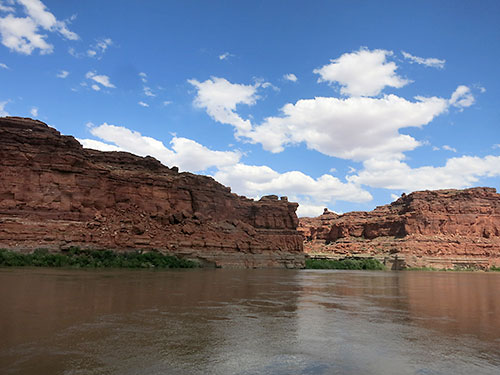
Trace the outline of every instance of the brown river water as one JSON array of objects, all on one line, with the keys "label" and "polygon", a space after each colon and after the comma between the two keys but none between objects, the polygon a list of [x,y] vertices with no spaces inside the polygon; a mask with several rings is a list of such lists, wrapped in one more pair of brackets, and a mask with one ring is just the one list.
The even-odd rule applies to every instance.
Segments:
[{"label": "brown river water", "polygon": [[0,374],[331,374],[500,374],[500,273],[327,271],[317,270],[213,270],[139,271],[121,270],[89,271],[50,269],[0,269]]}]

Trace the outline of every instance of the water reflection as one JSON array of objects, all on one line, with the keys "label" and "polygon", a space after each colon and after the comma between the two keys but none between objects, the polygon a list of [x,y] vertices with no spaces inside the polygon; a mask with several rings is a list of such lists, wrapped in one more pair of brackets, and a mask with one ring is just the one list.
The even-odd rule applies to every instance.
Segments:
[{"label": "water reflection", "polygon": [[293,271],[279,270],[198,270],[153,272],[149,271],[87,271],[28,269],[12,270],[2,269],[0,273],[0,373],[25,374],[275,374],[418,374],[464,373],[498,374],[500,361],[500,274],[385,272]]}]

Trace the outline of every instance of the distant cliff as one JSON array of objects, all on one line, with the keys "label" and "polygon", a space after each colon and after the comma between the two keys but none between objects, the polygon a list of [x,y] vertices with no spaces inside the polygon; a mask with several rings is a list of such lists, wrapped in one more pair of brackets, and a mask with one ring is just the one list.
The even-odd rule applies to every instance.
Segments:
[{"label": "distant cliff", "polygon": [[412,267],[461,268],[485,268],[495,265],[500,265],[500,196],[494,188],[480,187],[462,190],[419,191],[403,196],[389,205],[381,206],[370,212],[352,212],[340,215],[326,211],[323,215],[316,218],[300,218],[299,231],[305,236],[305,251],[309,253],[320,253],[339,256],[368,255],[399,257]]},{"label": "distant cliff", "polygon": [[72,136],[65,136],[41,122],[23,118],[7,117],[0,120],[0,247],[22,251],[45,248],[56,251],[72,247],[125,251],[133,249],[153,249],[197,259],[223,267],[302,267],[304,259],[302,237],[297,231],[298,220],[295,212],[298,205],[287,201],[285,197],[268,196],[256,201],[238,196],[210,177],[178,172],[177,168],[168,168],[152,157],[140,157],[124,152],[103,152],[85,149]]}]

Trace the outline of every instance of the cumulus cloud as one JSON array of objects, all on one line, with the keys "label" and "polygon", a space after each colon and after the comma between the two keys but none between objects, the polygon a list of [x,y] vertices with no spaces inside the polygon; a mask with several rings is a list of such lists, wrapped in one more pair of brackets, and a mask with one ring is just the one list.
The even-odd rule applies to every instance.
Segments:
[{"label": "cumulus cloud", "polygon": [[6,64],[2,63],[0,63],[0,68],[6,69],[10,69],[9,68]]},{"label": "cumulus cloud", "polygon": [[68,71],[62,70],[56,75],[59,78],[64,79],[68,77],[69,73]]},{"label": "cumulus cloud", "polygon": [[459,85],[452,95],[449,101],[449,104],[462,110],[467,107],[469,107],[475,103],[475,99],[469,87],[463,85]]},{"label": "cumulus cloud", "polygon": [[124,127],[112,125],[105,123],[99,126],[89,128],[92,135],[108,143],[83,139],[79,141],[87,147],[105,151],[110,150],[118,150],[130,152],[142,156],[150,155],[156,158],[166,165],[171,166],[177,165],[181,170],[185,170],[194,172],[201,171],[214,166],[221,167],[237,163],[241,156],[239,152],[235,151],[214,151],[190,139],[179,137],[173,137],[170,142],[171,148],[169,148],[160,141]]},{"label": "cumulus cloud", "polygon": [[[109,77],[105,75],[99,75],[94,71],[91,71],[87,72],[85,77],[88,79],[92,80],[97,83],[107,88],[115,88],[115,85],[112,84]],[[97,86],[95,85],[91,86],[95,89],[94,86]]]},{"label": "cumulus cloud", "polygon": [[254,105],[259,97],[255,94],[260,84],[258,83],[254,85],[234,84],[223,78],[213,77],[203,82],[192,79],[187,81],[197,89],[197,94],[193,104],[197,107],[206,109],[207,113],[216,121],[226,124],[233,125],[237,131],[236,135],[239,136],[245,132],[250,131],[252,126],[249,120],[245,120],[235,113],[236,108],[238,104]]},{"label": "cumulus cloud", "polygon": [[0,104],[0,116],[9,116],[9,113],[5,110],[5,106],[10,102],[8,101],[1,101]]},{"label": "cumulus cloud", "polygon": [[91,87],[94,91],[99,91],[101,90],[100,86],[96,84],[92,84]]},{"label": "cumulus cloud", "polygon": [[37,118],[35,117],[38,117],[38,108],[34,107],[32,107],[30,111],[30,113],[33,117]]},{"label": "cumulus cloud", "polygon": [[374,158],[364,162],[364,169],[357,175],[347,177],[348,181],[356,184],[360,184],[372,187],[408,191],[431,189],[457,188],[458,189],[472,186],[477,183],[480,177],[493,177],[500,176],[500,156],[494,156],[490,155],[483,158],[472,156],[464,156],[452,158],[447,160],[444,166],[439,167],[427,166],[412,168],[406,163],[399,160],[389,159],[378,159]]},{"label": "cumulus cloud", "polygon": [[289,103],[281,108],[281,115],[268,117],[260,124],[254,124],[248,119],[244,119],[236,112],[239,104],[254,105],[259,98],[257,93],[262,84],[247,85],[232,83],[223,78],[214,77],[201,83],[195,79],[188,81],[198,89],[194,102],[195,106],[206,109],[207,113],[217,122],[234,126],[236,138],[244,138],[253,143],[261,143],[264,149],[276,153],[283,151],[286,146],[303,143],[309,148],[330,156],[359,161],[370,159],[373,155],[400,160],[404,158],[404,152],[410,151],[423,144],[409,135],[401,133],[401,129],[426,126],[436,117],[446,112],[450,105],[462,108],[473,104],[474,98],[467,86],[459,86],[449,99],[438,97],[427,97],[417,96],[412,101],[392,94],[376,98],[355,96],[346,98],[320,97],[299,100],[295,103]]},{"label": "cumulus cloud", "polygon": [[137,103],[141,106],[145,107],[149,107],[149,104],[146,103],[142,101],[140,101]]},{"label": "cumulus cloud", "polygon": [[300,204],[296,212],[299,218],[300,217],[316,217],[320,215],[324,212],[324,208],[328,208],[324,205],[313,204],[302,202],[300,202]]},{"label": "cumulus cloud", "polygon": [[298,79],[295,74],[291,73],[287,74],[286,73],[283,77],[284,79],[292,82],[296,82]]},{"label": "cumulus cloud", "polygon": [[402,51],[402,54],[405,59],[409,60],[410,63],[415,63],[427,66],[428,67],[432,67],[441,69],[444,68],[444,67],[446,60],[443,59],[443,60],[435,58],[425,58],[414,56],[409,53]]},{"label": "cumulus cloud", "polygon": [[146,83],[147,81],[147,74],[144,72],[140,72],[139,75],[140,78],[143,83]]},{"label": "cumulus cloud", "polygon": [[363,47],[359,51],[343,54],[339,58],[331,60],[330,64],[314,70],[314,73],[321,75],[317,82],[338,83],[341,87],[340,91],[342,95],[353,96],[377,96],[387,86],[398,88],[402,87],[411,82],[401,77],[396,73],[397,65],[393,62],[387,61],[387,57],[392,56],[393,52],[379,49],[371,51]]},{"label": "cumulus cloud", "polygon": [[105,52],[108,48],[110,46],[114,43],[113,42],[110,38],[101,38],[103,39],[98,39],[95,44],[90,46],[86,53],[88,57],[94,57],[100,59]]},{"label": "cumulus cloud", "polygon": [[84,148],[86,148],[103,151],[127,151],[115,145],[108,144],[104,142],[99,141],[90,139],[81,139],[77,138],[77,140],[81,143]]},{"label": "cumulus cloud", "polygon": [[66,21],[57,20],[55,16],[47,10],[46,6],[39,0],[16,0],[21,5],[26,17],[18,17],[14,16],[15,8],[2,6],[1,10],[9,13],[5,16],[0,18],[0,35],[3,45],[12,50],[24,54],[29,55],[38,48],[41,54],[47,54],[53,52],[53,46],[46,41],[47,35],[40,32],[41,29],[50,32],[56,32],[66,39],[75,40],[79,38],[77,34],[69,30]]},{"label": "cumulus cloud", "polygon": [[411,136],[399,133],[400,129],[410,127],[420,127],[427,124],[447,109],[447,99],[433,97],[427,98],[419,97],[413,102],[392,94],[379,99],[374,98],[354,97],[342,99],[331,97],[322,97],[300,100],[293,104],[289,103],[281,109],[282,117],[270,117],[245,135],[255,142],[261,143],[265,149],[274,152],[281,152],[286,145],[305,142],[308,148],[316,150],[324,154],[345,159],[364,160],[375,154],[389,154],[401,157],[401,153],[415,148],[421,144]]},{"label": "cumulus cloud", "polygon": [[309,201],[316,202],[317,207],[321,206],[325,207],[326,204],[335,200],[345,200],[353,202],[366,202],[372,199],[371,194],[361,188],[357,184],[350,182],[344,183],[337,178],[331,175],[325,174],[318,178],[313,178],[299,171],[292,171],[280,173],[267,166],[262,166],[248,165],[240,163],[222,167],[214,174],[214,178],[220,182],[229,186],[237,193],[251,197],[257,197],[278,192],[281,195],[286,195],[295,201]]}]

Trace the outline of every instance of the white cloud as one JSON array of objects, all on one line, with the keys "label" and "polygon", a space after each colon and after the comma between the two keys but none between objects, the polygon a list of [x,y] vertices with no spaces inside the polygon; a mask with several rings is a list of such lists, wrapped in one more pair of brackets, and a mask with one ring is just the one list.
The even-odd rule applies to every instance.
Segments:
[{"label": "white cloud", "polygon": [[150,97],[154,97],[156,96],[152,91],[150,87],[144,86],[143,89],[143,91],[145,95]]},{"label": "white cloud", "polygon": [[77,140],[81,143],[84,148],[86,148],[103,151],[125,151],[125,150],[117,146],[105,143],[100,141],[89,139],[81,139],[77,138]]},{"label": "white cloud", "polygon": [[259,97],[256,94],[257,88],[261,85],[258,83],[254,85],[234,84],[223,78],[213,77],[203,82],[192,79],[187,81],[197,88],[197,95],[194,101],[194,105],[200,108],[205,108],[208,114],[215,120],[222,123],[233,125],[237,131],[237,136],[245,132],[250,131],[252,126],[249,120],[244,120],[234,112],[238,104],[254,105]]},{"label": "white cloud", "polygon": [[443,59],[443,60],[435,58],[425,58],[414,56],[409,53],[402,51],[402,54],[404,58],[410,61],[410,63],[415,63],[427,66],[428,67],[433,67],[441,69],[444,68],[444,67],[446,60]]},{"label": "white cloud", "polygon": [[259,81],[258,85],[263,88],[272,88],[274,91],[279,92],[280,90],[281,89],[274,85],[269,82]]},{"label": "white cloud", "polygon": [[[181,170],[186,170],[194,172],[201,171],[213,166],[218,167],[235,164],[238,162],[241,156],[239,152],[233,151],[213,151],[198,143],[192,140],[180,137],[173,137],[170,142],[171,148],[166,147],[162,142],[150,137],[144,136],[140,133],[126,128],[105,123],[96,127],[90,127],[91,134],[107,142],[111,142],[113,146],[119,148],[114,150],[120,150],[127,151],[142,156],[150,155],[156,158],[166,165],[171,166],[177,165]],[[95,141],[91,143],[86,140],[81,140],[88,147],[103,150],[110,145],[102,142]]]},{"label": "white cloud", "polygon": [[225,60],[229,58],[230,57],[234,56],[235,55],[228,53],[230,52],[226,52],[224,53],[220,55],[219,54],[219,59],[221,60]]},{"label": "white cloud", "polygon": [[5,112],[5,106],[10,102],[8,101],[4,101],[0,102],[0,116],[9,116],[9,114],[6,110]]},{"label": "white cloud", "polygon": [[284,79],[289,81],[296,82],[298,79],[295,74],[291,73],[287,74],[286,73],[283,77]]},{"label": "white cloud", "polygon": [[374,98],[354,97],[342,99],[330,97],[300,100],[294,104],[287,104],[281,110],[284,116],[267,118],[263,123],[244,135],[254,142],[261,143],[265,149],[274,152],[281,152],[286,145],[305,142],[308,148],[316,150],[324,154],[345,159],[362,160],[369,158],[376,154],[388,154],[402,157],[402,153],[415,148],[421,144],[411,136],[399,133],[400,129],[410,127],[420,127],[427,124],[447,109],[447,99],[434,97],[428,98],[419,97],[413,102],[391,94],[379,99]]},{"label": "white cloud", "polygon": [[69,30],[66,25],[66,22],[62,21],[58,21],[54,15],[48,11],[43,3],[39,0],[16,0],[20,3],[25,7],[26,12],[35,22],[46,30],[51,31],[57,31],[67,39],[72,40],[76,40],[79,38],[77,34]]},{"label": "white cloud", "polygon": [[39,49],[41,54],[47,54],[53,52],[53,46],[46,41],[47,35],[40,33],[40,28],[49,32],[57,32],[65,38],[71,40],[76,40],[79,38],[77,34],[69,30],[65,21],[57,20],[55,16],[50,12],[40,0],[17,0],[18,3],[22,5],[27,16],[22,18],[14,16],[12,7],[2,7],[3,11],[12,12],[0,18],[0,34],[3,45],[12,50],[20,53],[30,55],[35,49]]},{"label": "white cloud", "polygon": [[[15,12],[15,8],[11,6],[6,5],[5,6],[1,0],[0,1],[0,12]],[[9,3],[12,4],[12,2]]]},{"label": "white cloud", "polygon": [[443,145],[442,148],[443,150],[452,151],[450,152],[455,152],[455,153],[457,152],[456,148],[454,148],[448,145]]},{"label": "white cloud", "polygon": [[448,159],[443,167],[426,166],[417,168],[412,168],[407,164],[398,160],[386,160],[373,158],[364,162],[364,169],[358,175],[346,177],[348,181],[356,184],[360,184],[372,187],[399,190],[410,192],[415,190],[454,188],[458,189],[472,186],[478,182],[480,177],[493,177],[500,176],[500,156],[494,156],[490,155],[483,158],[472,156],[464,156]]},{"label": "white cloud", "polygon": [[110,46],[114,43],[113,42],[110,38],[102,38],[97,40],[95,44],[91,45],[89,49],[87,51],[87,56],[91,57],[95,57],[99,59],[101,59],[103,55],[108,48]]},{"label": "white cloud", "polygon": [[318,205],[305,203],[301,202],[298,208],[296,214],[297,212],[298,217],[316,217],[320,215],[324,212],[325,205]]},{"label": "white cloud", "polygon": [[90,71],[88,72],[87,72],[85,77],[94,81],[100,84],[105,87],[110,88],[115,88],[115,84],[114,86],[110,81],[109,77],[105,75],[97,75],[95,71]]},{"label": "white cloud", "polygon": [[137,103],[141,106],[145,107],[149,107],[149,104],[146,103],[142,101],[140,101]]},{"label": "white cloud", "polygon": [[6,69],[10,69],[9,68],[6,64],[2,63],[0,63],[0,68]]},{"label": "white cloud", "polygon": [[82,57],[82,54],[76,52],[75,48],[71,47],[68,48],[68,53],[72,56],[76,58],[78,58]]},{"label": "white cloud", "polygon": [[475,99],[471,92],[470,88],[464,85],[459,85],[452,95],[449,101],[450,105],[451,105],[463,110],[464,107],[469,107],[475,103]]},{"label": "white cloud", "polygon": [[168,101],[163,101],[163,105],[166,106],[171,104],[173,102],[171,101],[170,101],[166,100]]},{"label": "white cloud", "polygon": [[[143,94],[149,97],[154,97],[157,95],[152,91],[151,87],[145,85],[148,81],[148,77],[146,73],[145,72],[141,72],[140,71],[139,76],[144,85],[143,86]],[[159,89],[161,89],[160,86]]]},{"label": "white cloud", "polygon": [[400,196],[391,193],[391,195],[390,195],[393,202],[400,198]]},{"label": "white cloud", "polygon": [[259,125],[252,124],[250,120],[241,118],[236,109],[238,104],[254,105],[259,98],[257,91],[263,84],[245,85],[232,83],[222,78],[213,77],[201,83],[196,80],[188,81],[198,89],[194,102],[197,107],[205,108],[208,114],[216,121],[235,126],[236,138],[245,137],[254,143],[261,143],[264,149],[275,153],[283,151],[286,146],[304,142],[309,149],[313,149],[326,155],[358,161],[369,159],[376,155],[398,159],[404,159],[404,152],[412,150],[423,144],[411,136],[399,133],[401,129],[412,127],[421,127],[429,123],[437,116],[447,111],[450,105],[462,106],[471,105],[467,86],[459,86],[450,99],[435,97],[417,97],[412,101],[393,95],[386,95],[380,98],[354,97],[345,98],[323,97],[299,100],[294,104],[290,103],[281,108],[282,115],[278,117],[268,117]]},{"label": "white cloud", "polygon": [[59,78],[64,79],[68,77],[69,73],[68,71],[62,70],[56,75]]},{"label": "white cloud", "polygon": [[279,173],[267,166],[256,166],[239,163],[222,167],[214,174],[214,178],[220,182],[231,187],[233,191],[239,194],[255,198],[263,195],[274,194],[287,195],[292,200],[306,205],[324,208],[330,202],[337,200],[346,200],[352,202],[366,202],[372,200],[372,195],[355,184],[350,182],[344,183],[334,176],[327,174],[315,179],[299,171],[291,171],[283,173]]},{"label": "white cloud", "polygon": [[100,91],[101,90],[100,86],[96,84],[92,84],[91,87],[92,89],[96,91]]},{"label": "white cloud", "polygon": [[2,39],[2,44],[10,49],[20,53],[30,55],[35,49],[39,49],[41,54],[47,54],[53,52],[53,46],[45,41],[46,35],[37,34],[38,26],[31,18],[17,18],[10,14],[5,17],[0,19],[0,35]]},{"label": "white cloud", "polygon": [[38,108],[34,107],[32,107],[30,111],[30,114],[34,117],[38,117]]},{"label": "white cloud", "polygon": [[340,91],[342,95],[355,96],[375,96],[381,93],[384,87],[388,86],[398,88],[402,87],[411,82],[401,77],[396,73],[397,65],[393,62],[388,62],[386,57],[394,55],[391,51],[383,50],[375,50],[371,51],[362,47],[359,51],[343,54],[339,58],[331,60],[330,64],[314,70],[314,73],[321,75],[317,82],[339,83],[341,87]]}]

